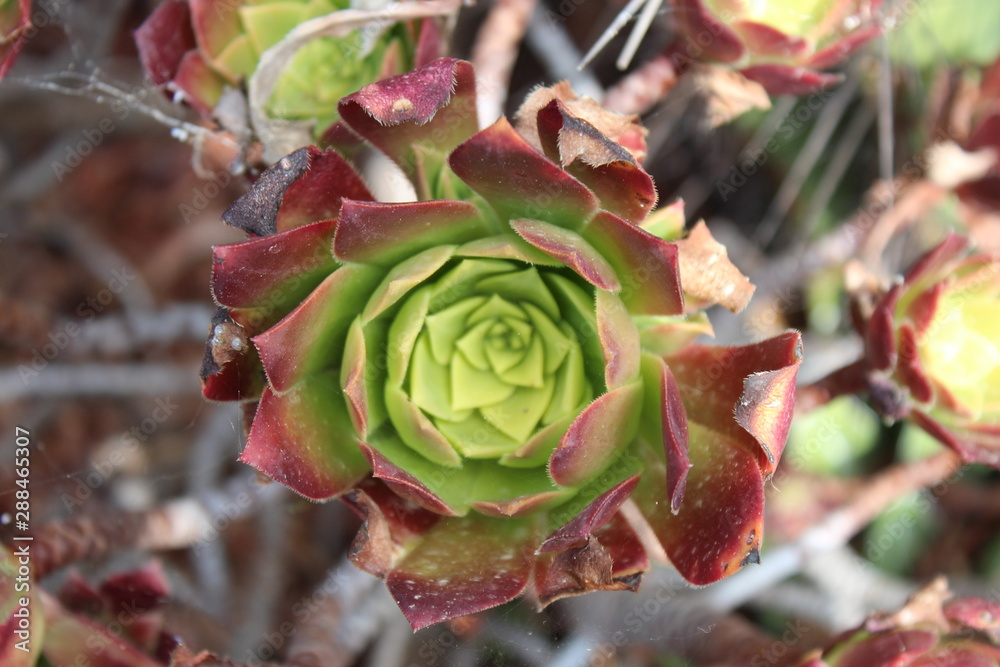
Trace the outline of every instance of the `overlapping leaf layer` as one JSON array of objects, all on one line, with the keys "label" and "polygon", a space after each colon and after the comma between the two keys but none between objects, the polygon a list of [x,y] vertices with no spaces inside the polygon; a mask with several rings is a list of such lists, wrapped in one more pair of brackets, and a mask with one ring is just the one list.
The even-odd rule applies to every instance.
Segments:
[{"label": "overlapping leaf layer", "polygon": [[[538,128],[523,135],[505,119],[477,132],[473,73],[468,63],[444,58],[415,71],[368,86],[341,101],[338,112],[352,130],[393,159],[414,185],[420,201],[377,203],[346,159],[333,150],[304,148],[275,163],[225,216],[249,234],[247,242],[216,248],[213,290],[220,307],[203,365],[204,392],[209,399],[257,402],[242,460],[312,500],[341,497],[366,521],[351,550],[356,564],[382,577],[414,628],[501,604],[528,590],[541,603],[591,590],[634,589],[649,562],[638,530],[654,535],[683,574],[695,583],[709,583],[759,559],[764,481],[775,471],[790,420],[801,343],[795,332],[746,347],[710,347],[691,343],[708,326],[702,313],[686,310],[681,272],[706,274],[694,290],[697,303],[721,302],[748,289],[744,279],[718,251],[703,261],[714,242],[704,229],[695,243],[673,243],[677,206],[647,217],[657,200],[652,181],[631,154],[557,97],[523,111],[517,125]],[[621,507],[626,501],[637,509],[627,521]]]}]

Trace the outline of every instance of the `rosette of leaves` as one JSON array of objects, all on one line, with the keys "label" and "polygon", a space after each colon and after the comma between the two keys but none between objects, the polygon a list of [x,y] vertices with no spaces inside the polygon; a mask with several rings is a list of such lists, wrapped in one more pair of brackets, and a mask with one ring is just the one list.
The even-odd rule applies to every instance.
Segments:
[{"label": "rosette of leaves", "polygon": [[169,588],[160,566],[154,562],[140,569],[111,575],[95,589],[74,572],[70,572],[55,595],[45,590],[33,579],[24,562],[30,559],[18,551],[22,541],[11,548],[0,546],[0,663],[6,667],[31,667],[35,665],[67,665],[84,664],[96,667],[160,667],[169,663],[175,640],[163,631],[164,616],[161,609],[169,597]]},{"label": "rosette of leaves", "polygon": [[674,20],[685,44],[674,52],[675,60],[704,60],[726,64],[736,69],[745,77],[760,84],[772,95],[804,95],[837,83],[843,78],[839,75],[821,72],[838,64],[881,31],[876,16],[882,4],[881,0],[810,0],[803,2],[792,0],[675,0]]},{"label": "rosette of leaves", "polygon": [[939,578],[913,596],[902,609],[893,614],[881,614],[868,619],[860,628],[846,632],[834,641],[827,649],[809,654],[799,663],[799,667],[997,667],[1000,663],[1000,607],[995,601],[972,597],[952,599],[944,579]]},{"label": "rosette of leaves", "polygon": [[[207,398],[245,401],[252,418],[242,460],[311,500],[343,499],[366,521],[350,552],[357,565],[381,577],[414,628],[495,606],[528,591],[541,603],[590,590],[634,589],[649,563],[640,529],[656,539],[686,578],[700,585],[712,582],[759,558],[764,483],[780,458],[791,414],[800,343],[797,332],[743,347],[713,347],[691,343],[708,325],[701,313],[685,313],[685,300],[723,301],[748,287],[704,228],[678,244],[662,239],[684,227],[676,205],[647,217],[657,198],[652,182],[631,154],[597,128],[611,126],[593,113],[591,123],[568,110],[581,107],[543,90],[520,112],[519,131],[505,118],[477,132],[473,72],[467,62],[444,58],[416,71],[369,85],[340,102],[339,113],[352,130],[395,161],[412,182],[419,201],[376,202],[350,164],[334,150],[302,149],[275,163],[225,215],[226,221],[248,232],[248,241],[215,248],[213,291],[220,308],[207,348],[202,374]],[[693,276],[683,291],[681,275]]]},{"label": "rosette of leaves", "polygon": [[437,30],[430,26],[426,29],[387,20],[365,22],[366,13],[373,18],[376,12],[353,9],[348,0],[170,0],[160,5],[134,34],[143,66],[150,78],[206,115],[212,115],[227,88],[240,88],[258,71],[263,55],[303,23],[347,9],[342,27],[332,23],[329,35],[312,39],[296,50],[283,66],[262,111],[270,119],[310,123],[318,135],[337,120],[337,104],[343,96],[364,84],[412,68],[420,34],[429,42],[424,50],[436,51]]},{"label": "rosette of leaves", "polygon": [[960,454],[963,460],[1000,467],[1000,337],[996,334],[1000,316],[1000,258],[970,252],[968,239],[951,233],[946,239],[916,262],[901,282],[892,286],[876,303],[865,327],[867,380],[875,406],[885,416],[893,420],[907,417]]}]

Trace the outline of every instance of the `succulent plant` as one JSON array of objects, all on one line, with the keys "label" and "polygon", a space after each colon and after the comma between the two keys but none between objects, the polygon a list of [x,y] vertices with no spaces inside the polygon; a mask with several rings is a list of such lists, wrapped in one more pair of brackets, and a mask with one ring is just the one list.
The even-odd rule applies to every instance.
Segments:
[{"label": "succulent plant", "polygon": [[[151,79],[208,116],[213,112],[227,87],[238,87],[256,73],[263,54],[305,21],[352,7],[347,0],[170,0],[158,6],[135,34],[143,65]],[[387,75],[399,73],[413,65],[413,47],[401,48],[417,39],[408,26],[384,21],[342,36],[326,36],[309,41],[293,55],[279,76],[263,110],[269,118],[315,123],[315,131],[320,134],[337,119],[336,106],[342,96],[364,84]]]},{"label": "succulent plant", "polygon": [[1000,258],[969,252],[967,238],[950,233],[946,239],[916,262],[901,282],[892,286],[876,303],[866,325],[867,368],[873,401],[882,414],[892,419],[907,417],[959,453],[965,461],[1000,467],[1000,344],[995,327],[1000,320]]},{"label": "succulent plant", "polygon": [[0,662],[6,667],[30,667],[34,665],[91,665],[95,667],[160,667],[169,662],[169,654],[176,642],[162,631],[163,616],[159,608],[168,598],[168,585],[159,565],[155,561],[140,569],[111,575],[95,590],[75,572],[70,571],[57,595],[50,594],[34,581],[30,569],[32,555],[30,542],[18,542],[10,549],[0,545],[0,617],[5,632],[0,646]]},{"label": "succulent plant", "polygon": [[705,60],[729,64],[749,79],[759,83],[772,95],[803,95],[836,83],[842,78],[838,75],[820,72],[841,62],[880,31],[876,16],[882,0],[810,0],[806,2],[787,0],[674,0],[676,25],[685,45],[674,50],[673,58],[683,60]]},{"label": "succulent plant", "polygon": [[868,619],[860,628],[843,633],[827,650],[810,653],[799,663],[799,667],[996,667],[1000,664],[1000,605],[996,601],[973,597],[952,599],[944,579],[939,578],[913,596],[902,609],[893,614],[880,614]]},{"label": "succulent plant", "polygon": [[[677,205],[649,215],[657,199],[652,181],[631,153],[604,133],[622,135],[638,148],[635,124],[570,99],[566,87],[536,92],[518,115],[519,132],[505,117],[477,132],[474,74],[468,62],[442,58],[418,70],[367,86],[341,101],[338,112],[353,131],[393,159],[413,183],[419,201],[377,203],[348,161],[332,149],[303,148],[276,162],[224,215],[227,222],[249,233],[248,241],[215,248],[213,292],[219,306],[201,374],[209,399],[245,401],[252,418],[242,460],[311,500],[343,499],[366,521],[351,550],[356,565],[381,577],[414,628],[489,608],[529,591],[541,603],[590,590],[635,588],[649,560],[637,530],[652,532],[685,578],[706,585],[759,558],[764,483],[779,461],[791,414],[801,341],[795,331],[744,347],[712,347],[691,342],[707,327],[703,314],[685,311],[685,301],[726,302],[749,288],[703,225],[675,244],[661,237],[679,233],[684,223]],[[628,501],[645,518],[626,520],[620,508]]]}]

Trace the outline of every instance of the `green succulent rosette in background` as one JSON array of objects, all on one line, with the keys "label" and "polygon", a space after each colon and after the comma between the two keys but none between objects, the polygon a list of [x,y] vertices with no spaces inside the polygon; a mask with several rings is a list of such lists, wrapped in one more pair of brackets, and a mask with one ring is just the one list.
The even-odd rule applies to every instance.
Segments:
[{"label": "green succulent rosette in background", "polygon": [[997,327],[1000,322],[1000,257],[970,252],[968,239],[951,233],[942,242],[916,262],[903,279],[878,299],[865,323],[866,358],[857,368],[863,371],[876,408],[889,419],[909,418],[961,455],[963,460],[1000,468],[1000,338]]},{"label": "green succulent rosette in background", "polygon": [[[649,215],[657,199],[652,181],[631,153],[600,130],[618,133],[600,112],[583,118],[571,112],[565,89],[539,91],[520,112],[517,129],[505,118],[478,132],[472,67],[464,61],[443,58],[415,71],[367,86],[341,101],[338,113],[351,130],[391,158],[412,181],[419,201],[377,203],[348,161],[335,151],[305,147],[276,162],[225,215],[227,222],[248,232],[248,241],[215,248],[213,294],[219,305],[203,368],[204,393],[210,399],[244,401],[253,418],[241,460],[313,501],[340,497],[366,521],[351,550],[355,564],[381,577],[414,628],[492,607],[528,591],[540,603],[593,590],[634,589],[650,561],[638,531],[654,535],[683,576],[697,584],[710,583],[757,559],[762,536],[763,485],[778,464],[791,416],[801,339],[793,332],[744,347],[715,347],[692,343],[708,324],[689,304],[725,301],[747,286],[702,224],[683,241],[667,241],[684,226],[677,205]],[[618,129],[634,143],[639,136],[633,127]]]},{"label": "green succulent rosette in background", "polygon": [[772,95],[804,95],[829,86],[841,80],[842,76],[823,72],[841,62],[881,31],[878,21],[882,0],[703,0],[674,0],[674,24],[681,36],[681,44],[672,48],[671,54],[675,61],[703,60],[728,64],[747,78],[760,84]]},{"label": "green succulent rosette in background", "polygon": [[[250,81],[261,66],[266,53],[302,24],[323,17],[343,18],[340,28],[307,40],[289,53],[259,111],[270,120],[309,124],[317,138],[338,119],[337,104],[344,95],[369,82],[404,71],[439,54],[440,33],[431,20],[408,23],[391,21],[377,11],[356,9],[349,0],[169,0],[158,7],[135,33],[142,64],[152,81],[208,116],[212,115],[227,88],[239,89]],[[390,12],[412,3],[397,3],[387,0],[379,7]]]}]

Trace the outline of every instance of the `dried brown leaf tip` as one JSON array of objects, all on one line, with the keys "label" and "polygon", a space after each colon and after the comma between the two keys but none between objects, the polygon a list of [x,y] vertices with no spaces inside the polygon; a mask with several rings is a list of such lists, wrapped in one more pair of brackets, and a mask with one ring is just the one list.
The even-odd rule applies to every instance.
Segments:
[{"label": "dried brown leaf tip", "polygon": [[[646,136],[649,132],[641,124],[638,115],[617,113],[606,109],[593,99],[578,96],[567,80],[550,87],[539,87],[526,98],[516,115],[516,128],[534,147],[542,149],[537,126],[537,114],[555,100],[561,102],[566,113],[591,127],[622,148],[626,149],[636,161],[641,163],[646,157]],[[566,156],[561,156],[564,166],[578,157],[595,166],[606,163],[601,161],[609,149],[604,144],[597,148],[585,129],[575,128],[574,136],[569,140],[577,150],[567,149]]]},{"label": "dried brown leaf tip", "polygon": [[685,294],[701,305],[716,303],[735,313],[742,311],[747,305],[754,292],[755,288],[750,282],[729,259],[725,246],[715,240],[704,221],[699,221],[690,232],[687,237],[676,242],[679,250],[678,256],[681,274],[681,279]]}]

